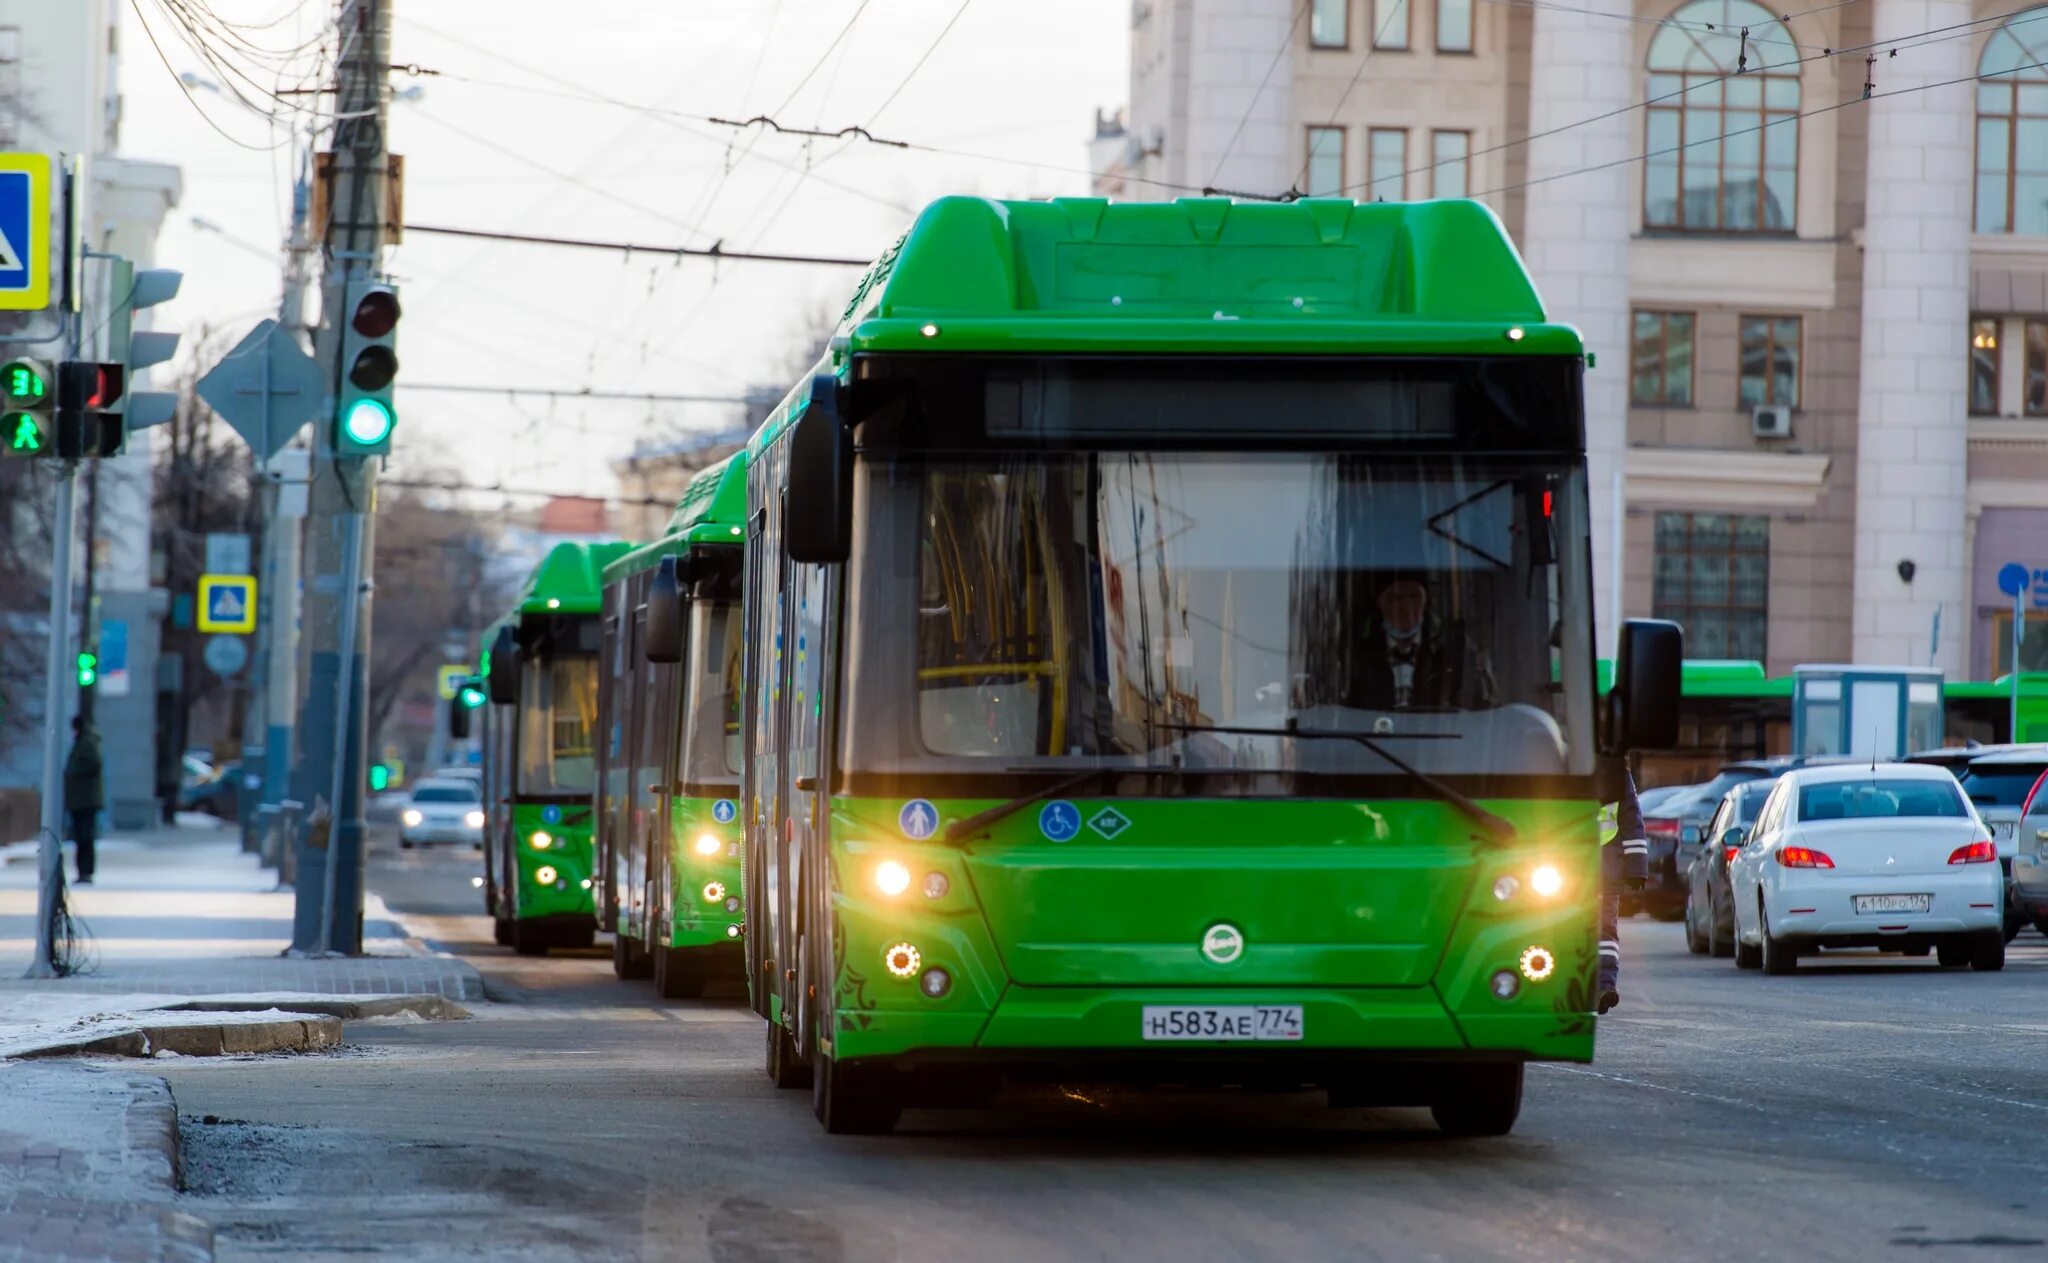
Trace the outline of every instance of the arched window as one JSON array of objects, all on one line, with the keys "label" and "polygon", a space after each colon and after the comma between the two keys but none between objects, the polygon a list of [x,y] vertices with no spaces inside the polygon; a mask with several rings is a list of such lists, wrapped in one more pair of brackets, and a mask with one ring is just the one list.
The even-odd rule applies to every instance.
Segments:
[{"label": "arched window", "polygon": [[1644,201],[1646,226],[1655,229],[1737,232],[1792,232],[1796,223],[1799,88],[1797,52],[1784,25],[1754,0],[1695,0],[1680,7],[1653,36],[1648,53],[1647,130]]},{"label": "arched window", "polygon": [[1975,229],[1985,233],[2048,234],[2048,69],[2038,65],[2048,58],[2048,9],[2036,9],[2016,16],[1991,36],[1980,59],[1977,109]]}]

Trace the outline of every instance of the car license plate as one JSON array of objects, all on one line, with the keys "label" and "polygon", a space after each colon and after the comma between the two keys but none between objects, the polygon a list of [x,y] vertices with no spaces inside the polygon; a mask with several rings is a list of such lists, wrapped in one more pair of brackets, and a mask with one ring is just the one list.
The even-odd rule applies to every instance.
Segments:
[{"label": "car license plate", "polygon": [[1304,1033],[1303,1009],[1300,1005],[1240,1006],[1146,1006],[1142,1010],[1141,1032],[1145,1041],[1276,1042],[1301,1041]]},{"label": "car license plate", "polygon": [[1924,913],[1930,910],[1931,894],[1888,894],[1884,895],[1859,895],[1854,898],[1855,911],[1860,914],[1905,913]]},{"label": "car license plate", "polygon": [[2004,840],[2012,837],[2015,831],[2015,822],[1993,822],[1989,827],[1994,840]]}]

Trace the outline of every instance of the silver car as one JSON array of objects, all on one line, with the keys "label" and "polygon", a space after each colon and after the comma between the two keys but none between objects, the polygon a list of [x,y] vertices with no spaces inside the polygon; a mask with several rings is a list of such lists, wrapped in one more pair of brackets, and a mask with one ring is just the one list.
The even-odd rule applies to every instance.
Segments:
[{"label": "silver car", "polygon": [[437,843],[468,844],[480,849],[485,821],[479,787],[474,781],[456,778],[425,778],[414,784],[409,803],[400,813],[400,847],[405,849]]},{"label": "silver car", "polygon": [[2010,894],[2014,860],[2019,848],[2016,832],[2021,812],[2031,790],[2048,766],[2048,745],[2014,746],[1977,756],[1956,773],[1957,779],[1991,832],[2008,885],[2006,928],[2008,938],[2017,933],[2026,920]]}]

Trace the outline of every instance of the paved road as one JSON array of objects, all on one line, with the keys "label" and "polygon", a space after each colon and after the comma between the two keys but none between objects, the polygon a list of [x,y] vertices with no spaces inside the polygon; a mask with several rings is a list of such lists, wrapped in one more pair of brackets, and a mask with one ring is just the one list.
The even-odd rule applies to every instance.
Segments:
[{"label": "paved road", "polygon": [[1206,1259],[2048,1259],[2048,943],[2028,934],[2002,975],[1938,972],[1925,962],[1874,957],[1770,979],[1685,953],[1677,926],[1630,922],[1624,1009],[1603,1024],[1595,1067],[1534,1069],[1519,1130],[1505,1141],[1444,1140],[1420,1110],[1332,1112],[1312,1097],[1145,1096],[1084,1087],[1005,1096],[992,1111],[912,1114],[891,1138],[827,1138],[815,1128],[806,1094],[776,1092],[759,1071],[761,1028],[737,1000],[671,1004],[612,979],[607,956],[525,961],[493,948],[469,881],[478,859],[466,851],[375,855],[371,883],[400,912],[478,963],[503,1003],[475,1022],[351,1027],[348,1048],[334,1056],[176,1067],[169,1071],[185,1121],[186,1206],[217,1223],[221,1259],[823,1260]]}]

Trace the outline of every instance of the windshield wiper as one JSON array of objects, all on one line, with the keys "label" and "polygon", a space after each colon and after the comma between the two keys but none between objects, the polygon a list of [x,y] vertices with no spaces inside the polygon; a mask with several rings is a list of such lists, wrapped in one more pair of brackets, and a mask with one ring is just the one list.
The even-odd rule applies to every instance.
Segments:
[{"label": "windshield wiper", "polygon": [[1509,842],[1519,833],[1513,823],[1481,806],[1474,800],[1446,782],[1409,764],[1389,751],[1371,735],[1350,730],[1302,728],[1291,716],[1286,725],[1280,728],[1218,725],[1159,724],[1164,729],[1180,732],[1322,740],[1349,740],[1361,745],[1440,799],[1465,813],[1497,842]]},{"label": "windshield wiper", "polygon": [[[1033,792],[1007,801],[955,822],[945,828],[944,839],[949,842],[958,841],[1003,819],[1028,806],[1054,797],[1063,792],[1098,779],[1124,775],[1216,775],[1239,774],[1239,768],[1189,768],[1173,766],[1117,765],[1110,764],[1087,768],[1053,782]],[[1029,768],[1013,768],[1005,770],[1019,772],[1040,770]]]}]

